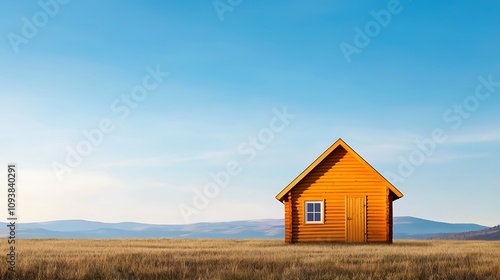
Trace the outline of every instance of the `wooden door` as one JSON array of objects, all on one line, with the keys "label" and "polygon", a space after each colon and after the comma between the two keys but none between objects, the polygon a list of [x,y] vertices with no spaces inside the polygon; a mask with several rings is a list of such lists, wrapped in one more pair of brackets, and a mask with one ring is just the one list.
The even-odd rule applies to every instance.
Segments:
[{"label": "wooden door", "polygon": [[366,196],[346,196],[346,242],[366,242]]}]

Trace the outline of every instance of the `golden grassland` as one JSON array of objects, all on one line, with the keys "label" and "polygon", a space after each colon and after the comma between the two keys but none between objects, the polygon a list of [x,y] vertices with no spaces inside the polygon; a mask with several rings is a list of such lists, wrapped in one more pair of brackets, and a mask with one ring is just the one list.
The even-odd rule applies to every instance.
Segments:
[{"label": "golden grassland", "polygon": [[[500,241],[397,241],[393,244],[339,244],[325,243],[303,244],[284,244],[282,240],[197,240],[175,239],[125,239],[103,240],[67,240],[53,239],[21,240],[17,239],[16,243],[17,257],[16,273],[9,272],[7,262],[2,262],[0,273],[1,279],[500,279]],[[7,240],[4,240],[3,251],[7,253]]]}]

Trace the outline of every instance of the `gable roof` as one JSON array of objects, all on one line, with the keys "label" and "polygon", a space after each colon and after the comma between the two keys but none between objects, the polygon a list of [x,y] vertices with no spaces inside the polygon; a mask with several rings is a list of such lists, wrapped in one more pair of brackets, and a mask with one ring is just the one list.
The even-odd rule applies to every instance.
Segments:
[{"label": "gable roof", "polygon": [[374,171],[374,173],[378,175],[384,184],[396,195],[396,199],[402,198],[403,194],[365,160],[358,154],[340,138],[332,145],[322,154],[310,165],[298,176],[275,197],[282,202],[283,197],[296,185],[318,165],[335,150],[340,146],[344,148],[348,152],[361,162],[367,169]]}]

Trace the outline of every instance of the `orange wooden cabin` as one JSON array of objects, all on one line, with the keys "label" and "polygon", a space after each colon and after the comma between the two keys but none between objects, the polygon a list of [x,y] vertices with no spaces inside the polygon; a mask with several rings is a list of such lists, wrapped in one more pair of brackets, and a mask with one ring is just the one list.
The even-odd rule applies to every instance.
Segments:
[{"label": "orange wooden cabin", "polygon": [[337,242],[383,242],[392,243],[393,213],[393,201],[402,197],[402,193],[397,189],[340,138],[331,146],[284,189],[275,197],[284,204],[285,212],[285,243],[326,241]]}]

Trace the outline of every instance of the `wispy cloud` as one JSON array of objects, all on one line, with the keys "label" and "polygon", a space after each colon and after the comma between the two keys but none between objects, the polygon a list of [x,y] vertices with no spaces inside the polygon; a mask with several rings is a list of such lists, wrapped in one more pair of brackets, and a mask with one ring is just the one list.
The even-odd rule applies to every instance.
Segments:
[{"label": "wispy cloud", "polygon": [[491,155],[487,153],[458,153],[456,154],[448,154],[437,156],[430,157],[427,162],[430,163],[440,163],[454,161],[467,159],[478,158],[483,158],[488,157]]},{"label": "wispy cloud", "polygon": [[97,169],[103,168],[122,167],[151,167],[166,166],[170,166],[181,163],[190,162],[209,161],[214,162],[218,162],[222,160],[226,159],[235,153],[235,151],[225,150],[220,151],[214,151],[204,152],[192,155],[186,156],[175,156],[170,158],[164,156],[122,160],[118,161],[114,161],[99,163],[92,166],[92,168]]},{"label": "wispy cloud", "polygon": [[456,143],[459,144],[470,144],[474,143],[495,142],[500,141],[500,131],[493,131],[495,132],[479,133],[473,133],[454,136],[450,137],[449,141],[448,142],[452,144]]}]

